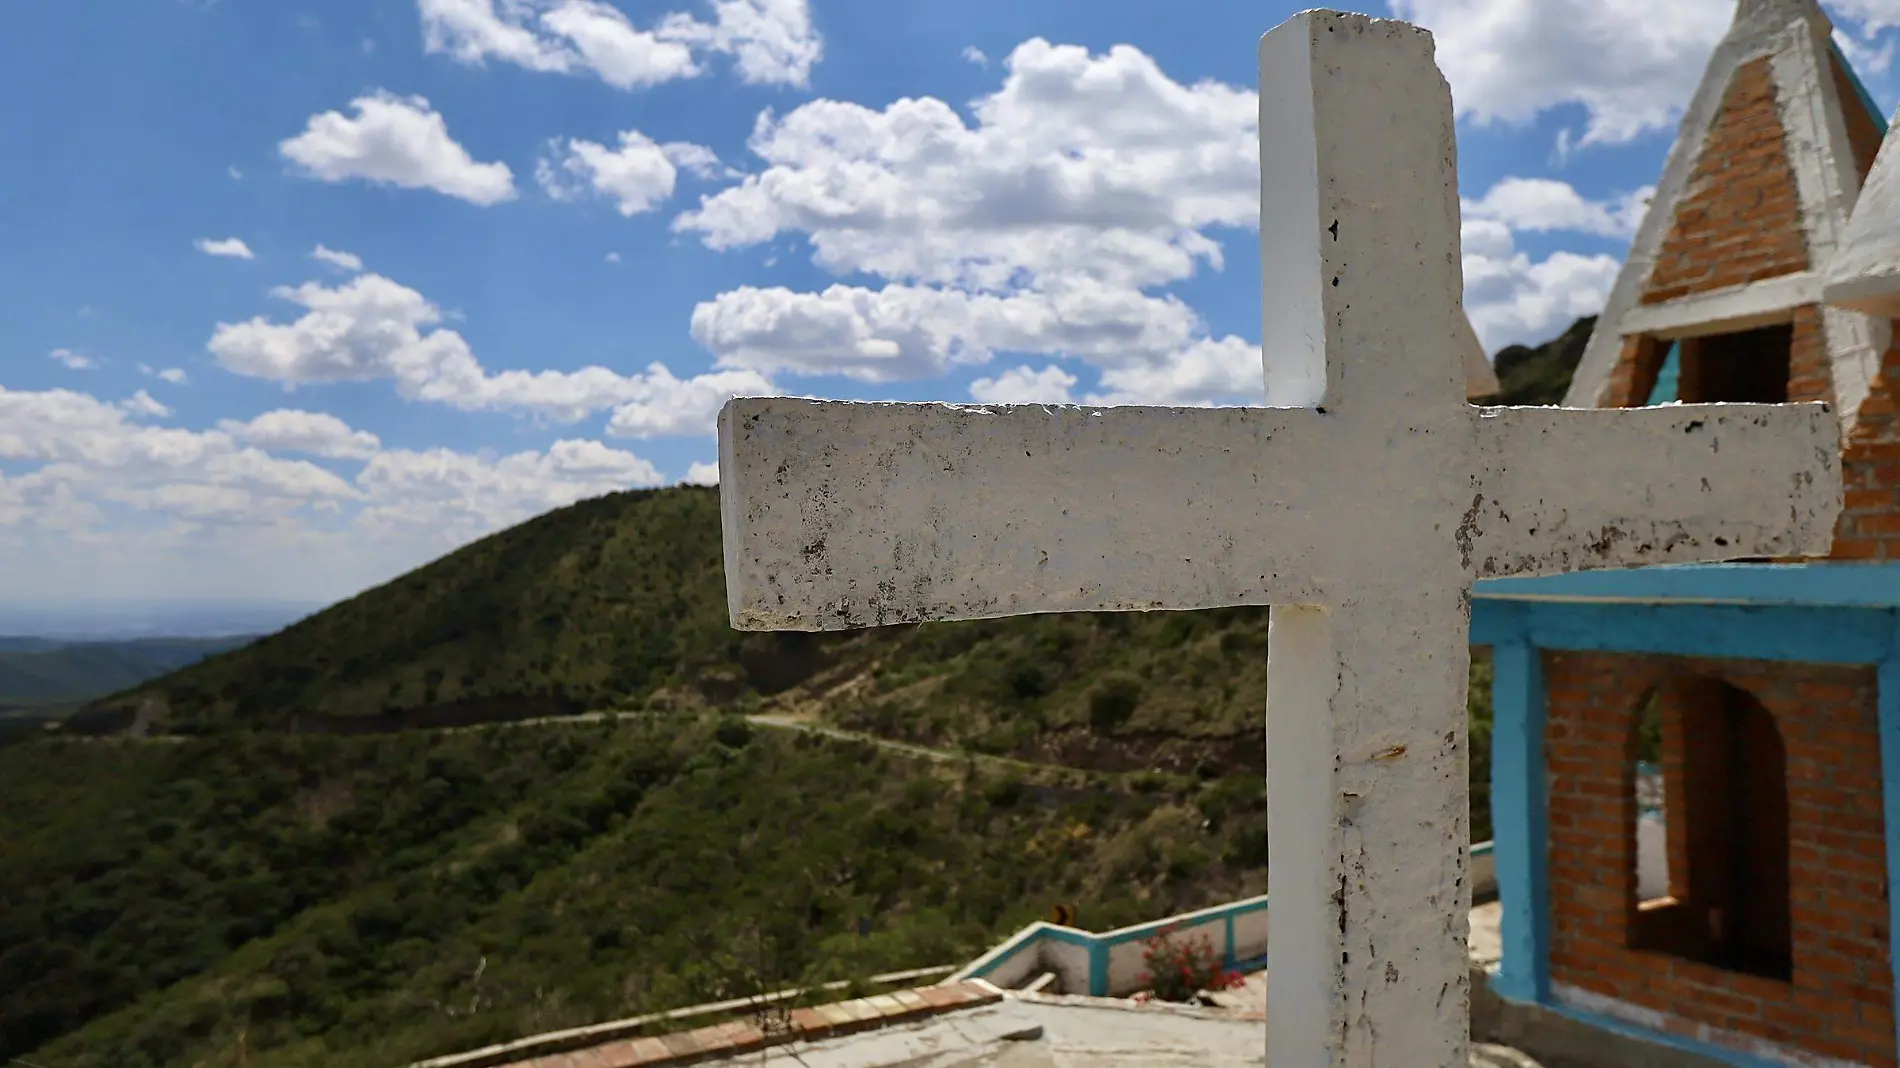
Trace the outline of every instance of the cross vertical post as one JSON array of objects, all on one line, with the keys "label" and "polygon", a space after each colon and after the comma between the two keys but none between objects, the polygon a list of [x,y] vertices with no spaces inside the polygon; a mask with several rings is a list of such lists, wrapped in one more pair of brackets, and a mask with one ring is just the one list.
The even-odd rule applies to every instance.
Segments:
[{"label": "cross vertical post", "polygon": [[[1380,539],[1349,555],[1358,574],[1322,604],[1272,608],[1268,652],[1268,827],[1274,847],[1270,871],[1268,1063],[1283,1068],[1386,1063],[1378,1051],[1403,1048],[1409,1066],[1462,1066],[1468,1051],[1469,833],[1466,736],[1468,579],[1452,538]],[[1381,491],[1404,530],[1454,530],[1470,505],[1468,469],[1391,463],[1391,452],[1423,439],[1468,437],[1455,352],[1464,320],[1452,103],[1426,33],[1403,23],[1309,11],[1268,34],[1260,44],[1264,370],[1270,404],[1313,405],[1357,444],[1340,475]]]}]

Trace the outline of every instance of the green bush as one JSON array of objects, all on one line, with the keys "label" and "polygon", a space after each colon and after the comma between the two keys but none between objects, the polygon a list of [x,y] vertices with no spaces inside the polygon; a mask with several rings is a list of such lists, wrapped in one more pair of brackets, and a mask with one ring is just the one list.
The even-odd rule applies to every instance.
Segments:
[{"label": "green bush", "polygon": [[1140,678],[1126,671],[1110,671],[1090,687],[1087,699],[1090,726],[1098,732],[1109,733],[1124,725],[1139,707],[1143,693],[1143,684]]}]

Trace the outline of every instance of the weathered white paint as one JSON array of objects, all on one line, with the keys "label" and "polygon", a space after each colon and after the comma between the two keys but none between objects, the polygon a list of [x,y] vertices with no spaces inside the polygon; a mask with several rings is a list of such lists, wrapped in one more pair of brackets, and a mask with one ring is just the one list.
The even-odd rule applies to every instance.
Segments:
[{"label": "weathered white paint", "polygon": [[1826,406],[1682,406],[1636,412],[1473,408],[1464,403],[1459,221],[1451,101],[1425,33],[1402,23],[1307,11],[1261,41],[1262,243],[1266,396],[1281,409],[993,407],[739,399],[721,411],[721,486],[730,616],[739,629],[831,630],[890,623],[1063,611],[1271,604],[1269,792],[1273,968],[1291,979],[1270,985],[1269,1061],[1278,1068],[1465,1065],[1467,1054],[1469,876],[1464,713],[1471,581],[1486,575],[1825,551],[1840,504],[1837,427]]},{"label": "weathered white paint", "polygon": [[[1801,0],[1798,20],[1786,22],[1771,62],[1789,158],[1796,181],[1811,264],[1823,274],[1836,256],[1862,186],[1846,126],[1844,102],[1829,67],[1832,24],[1813,0]],[[1878,370],[1891,333],[1891,323],[1837,307],[1822,307],[1823,329],[1835,400],[1845,435],[1852,431]]]},{"label": "weathered white paint", "polygon": [[1825,295],[1829,304],[1889,319],[1900,316],[1900,146],[1900,126],[1890,125],[1869,177],[1858,198],[1844,232],[1840,246],[1827,267]]},{"label": "weathered white paint", "polygon": [[1821,302],[1823,285],[1819,276],[1811,272],[1800,272],[1655,304],[1639,305],[1625,313],[1620,324],[1621,335],[1646,335],[1671,339],[1735,332],[1790,321],[1796,308]]},{"label": "weathered white paint", "polygon": [[1689,1021],[1679,1021],[1687,1027],[1686,1033],[1671,1026],[1670,1018],[1663,1013],[1565,983],[1552,983],[1552,993],[1557,1003],[1573,1010],[1615,1020],[1657,1033],[1677,1034],[1708,1046],[1719,1047],[1747,1054],[1762,1061],[1794,1068],[1868,1068],[1863,1063],[1806,1052],[1729,1030]]},{"label": "weathered white paint", "polygon": [[1091,962],[1088,947],[1055,941],[1045,941],[1042,945],[1040,969],[1056,973],[1061,989],[1068,991],[1087,991],[1089,987]]},{"label": "weathered white paint", "polygon": [[[1655,312],[1669,321],[1667,333],[1646,329],[1640,296],[1689,184],[1732,77],[1744,63],[1769,56],[1788,159],[1794,175],[1813,272],[1823,274],[1832,260],[1859,188],[1841,100],[1826,62],[1831,23],[1815,0],[1741,0],[1730,31],[1715,50],[1689,106],[1645,216],[1564,401],[1568,406],[1591,407],[1603,404],[1626,335],[1644,333],[1679,338],[1697,324],[1667,312]],[[1845,434],[1851,431],[1890,336],[1890,323],[1842,308],[1823,307],[1822,318],[1837,415]],[[1746,329],[1746,319],[1721,319],[1730,311],[1711,294],[1705,307],[1718,329]]]}]

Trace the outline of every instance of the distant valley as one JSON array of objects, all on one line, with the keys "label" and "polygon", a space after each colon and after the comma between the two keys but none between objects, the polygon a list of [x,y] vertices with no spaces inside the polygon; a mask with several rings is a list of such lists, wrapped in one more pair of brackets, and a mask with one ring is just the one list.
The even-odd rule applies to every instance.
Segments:
[{"label": "distant valley", "polygon": [[247,645],[256,635],[173,638],[164,637],[105,640],[74,640],[36,636],[0,636],[0,718],[59,716],[88,701],[131,687],[195,663],[208,656]]}]

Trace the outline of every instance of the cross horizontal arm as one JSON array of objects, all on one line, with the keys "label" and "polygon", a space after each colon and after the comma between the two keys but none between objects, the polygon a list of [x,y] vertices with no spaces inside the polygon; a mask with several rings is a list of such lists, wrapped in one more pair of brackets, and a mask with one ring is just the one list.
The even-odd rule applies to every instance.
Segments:
[{"label": "cross horizontal arm", "polygon": [[1736,404],[1674,405],[1637,409],[1498,408],[1481,410],[1478,420],[1478,482],[1464,544],[1475,577],[1750,558],[1825,555],[1842,505],[1838,421],[1824,403],[1786,405]]},{"label": "cross horizontal arm", "polygon": [[1333,436],[1323,416],[1305,409],[1201,409],[883,404],[755,398],[730,401],[720,415],[722,516],[731,625],[740,630],[834,630],[893,623],[1093,610],[1187,609],[1296,601],[1310,594],[1308,556],[1325,538],[1325,442]]}]

